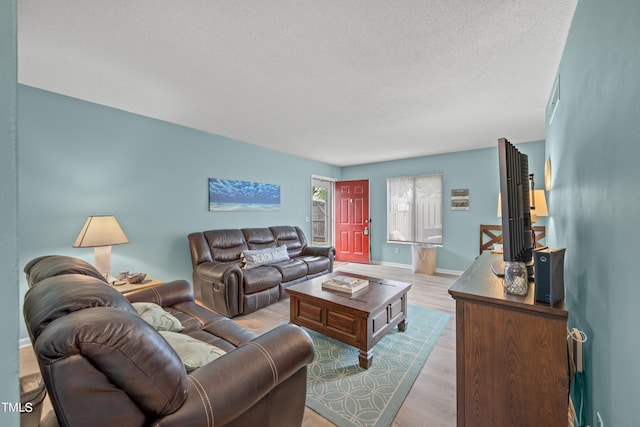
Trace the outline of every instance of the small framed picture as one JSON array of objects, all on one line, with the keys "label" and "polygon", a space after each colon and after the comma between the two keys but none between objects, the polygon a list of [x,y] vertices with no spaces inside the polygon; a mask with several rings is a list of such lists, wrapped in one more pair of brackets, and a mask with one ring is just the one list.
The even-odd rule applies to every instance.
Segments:
[{"label": "small framed picture", "polygon": [[451,210],[469,210],[469,189],[452,189],[451,192]]}]

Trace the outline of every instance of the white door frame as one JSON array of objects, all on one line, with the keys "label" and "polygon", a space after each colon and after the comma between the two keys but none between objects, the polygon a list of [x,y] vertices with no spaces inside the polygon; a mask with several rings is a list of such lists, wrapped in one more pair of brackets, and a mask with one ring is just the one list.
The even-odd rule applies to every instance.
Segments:
[{"label": "white door frame", "polygon": [[311,207],[311,245],[314,245],[313,238],[313,188],[316,186],[314,181],[320,181],[328,183],[328,198],[326,207],[328,214],[327,225],[326,223],[328,238],[327,246],[334,246],[334,207],[335,197],[334,193],[335,189],[334,183],[338,181],[336,178],[333,178],[316,175],[311,175],[311,201],[310,199]]}]

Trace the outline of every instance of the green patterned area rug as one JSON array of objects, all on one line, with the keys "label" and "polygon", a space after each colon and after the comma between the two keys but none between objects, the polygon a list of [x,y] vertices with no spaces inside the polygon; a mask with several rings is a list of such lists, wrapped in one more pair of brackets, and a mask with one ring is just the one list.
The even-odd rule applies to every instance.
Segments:
[{"label": "green patterned area rug", "polygon": [[358,349],[307,329],[315,344],[317,354],[308,369],[307,394],[306,405],[340,427],[363,426],[390,426],[405,398],[425,363],[442,330],[450,318],[450,314],[415,306],[409,305],[407,318],[408,322],[406,332],[399,332],[396,327],[384,337],[373,349],[374,353],[371,367],[367,371],[358,365]]}]

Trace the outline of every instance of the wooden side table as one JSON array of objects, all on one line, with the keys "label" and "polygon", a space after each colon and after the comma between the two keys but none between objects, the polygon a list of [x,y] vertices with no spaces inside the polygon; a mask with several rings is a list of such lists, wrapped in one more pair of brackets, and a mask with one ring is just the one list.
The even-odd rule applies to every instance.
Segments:
[{"label": "wooden side table", "polygon": [[114,288],[123,294],[138,290],[156,286],[160,285],[164,283],[164,281],[149,276],[145,276],[147,277],[141,283],[133,284],[128,283],[120,285],[114,285]]}]

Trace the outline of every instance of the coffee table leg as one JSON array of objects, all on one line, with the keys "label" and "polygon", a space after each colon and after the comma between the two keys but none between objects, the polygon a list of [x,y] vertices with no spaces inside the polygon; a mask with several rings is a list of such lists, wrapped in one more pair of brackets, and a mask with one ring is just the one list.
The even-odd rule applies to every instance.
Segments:
[{"label": "coffee table leg", "polygon": [[398,324],[398,330],[401,332],[405,332],[407,327],[408,321],[409,320],[405,318],[405,319]]},{"label": "coffee table leg", "polygon": [[363,369],[367,369],[370,368],[372,361],[373,353],[372,349],[368,351],[363,349],[359,349],[359,364]]}]

